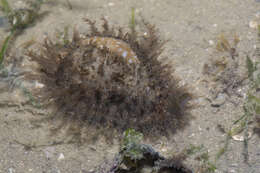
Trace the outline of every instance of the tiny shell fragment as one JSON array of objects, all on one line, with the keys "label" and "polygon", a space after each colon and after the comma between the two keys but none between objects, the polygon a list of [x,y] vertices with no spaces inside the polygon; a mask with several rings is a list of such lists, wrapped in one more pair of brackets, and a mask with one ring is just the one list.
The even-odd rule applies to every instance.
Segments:
[{"label": "tiny shell fragment", "polygon": [[[236,135],[232,136],[232,139],[236,141],[241,141],[242,143],[245,139],[244,140],[244,135],[243,134],[241,135]],[[252,132],[250,132],[252,131],[248,132],[248,138],[249,140],[252,136]]]},{"label": "tiny shell fragment", "polygon": [[253,20],[249,22],[249,26],[250,28],[257,29],[258,26],[258,22],[257,21],[253,21]]},{"label": "tiny shell fragment", "polygon": [[62,154],[61,152],[57,160],[59,161],[64,160],[65,156],[64,158],[63,152]]}]

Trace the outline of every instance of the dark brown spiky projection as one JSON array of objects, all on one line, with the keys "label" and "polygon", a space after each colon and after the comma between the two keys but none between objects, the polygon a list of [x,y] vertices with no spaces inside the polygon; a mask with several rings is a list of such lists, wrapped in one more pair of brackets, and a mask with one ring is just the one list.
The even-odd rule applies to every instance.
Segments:
[{"label": "dark brown spiky projection", "polygon": [[[187,115],[189,110],[186,104],[187,98],[191,96],[184,87],[178,87],[178,80],[172,76],[172,72],[170,64],[165,65],[157,59],[163,50],[164,42],[160,41],[154,25],[144,22],[144,26],[148,35],[139,37],[136,31],[125,33],[120,29],[116,30],[109,27],[108,23],[104,18],[103,31],[99,31],[93,22],[87,19],[91,32],[85,36],[81,36],[75,29],[72,41],[64,45],[56,44],[49,39],[46,39],[39,54],[35,51],[29,51],[28,55],[39,64],[39,73],[35,77],[46,85],[41,91],[41,97],[46,101],[50,101],[50,105],[54,105],[57,109],[53,121],[57,118],[64,120],[63,126],[71,124],[69,130],[82,137],[82,128],[88,129],[87,134],[91,133],[89,129],[95,129],[92,131],[98,131],[108,137],[117,132],[121,133],[128,128],[133,128],[141,132],[146,136],[155,137],[162,135],[166,136],[170,133],[174,133],[178,129],[182,129],[188,122]],[[133,64],[129,64],[125,61],[105,48],[101,49],[94,45],[82,45],[83,38],[90,38],[95,36],[100,37],[118,39],[127,44],[134,51],[140,62],[140,65]],[[62,128],[61,124],[57,129]]]}]

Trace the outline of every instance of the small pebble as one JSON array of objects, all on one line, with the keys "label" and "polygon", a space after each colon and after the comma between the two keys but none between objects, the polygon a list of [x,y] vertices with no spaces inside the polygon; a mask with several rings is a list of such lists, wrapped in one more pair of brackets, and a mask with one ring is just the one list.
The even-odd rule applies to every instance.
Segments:
[{"label": "small pebble", "polygon": [[35,88],[43,88],[44,86],[44,84],[40,83],[37,81],[35,81]]},{"label": "small pebble", "polygon": [[209,40],[209,44],[212,45],[214,45],[214,41],[213,40]]},{"label": "small pebble", "polygon": [[152,167],[144,166],[146,167],[144,167],[139,171],[142,173],[148,173],[153,172],[153,171]]},{"label": "small pebble", "polygon": [[8,173],[15,173],[15,172],[14,168],[9,168],[8,171]]},{"label": "small pebble", "polygon": [[195,135],[193,132],[192,134],[187,137],[189,138],[196,136]]},{"label": "small pebble", "polygon": [[108,5],[109,6],[114,6],[114,3],[113,2],[109,2]]},{"label": "small pebble", "polygon": [[63,152],[62,154],[61,152],[57,160],[59,161],[64,160],[65,156],[64,158]]},{"label": "small pebble", "polygon": [[[260,17],[260,12],[258,12],[254,15],[258,18]],[[259,1],[260,1],[260,0],[259,0]]]},{"label": "small pebble", "polygon": [[55,150],[53,147],[47,147],[47,148],[43,150],[47,159],[50,159],[54,156]]},{"label": "small pebble", "polygon": [[233,169],[229,171],[231,172],[229,173],[235,173],[237,172]]},{"label": "small pebble", "polygon": [[253,20],[249,22],[249,26],[250,28],[257,29],[258,26],[258,22],[257,21],[253,21]]},{"label": "small pebble", "polygon": [[211,106],[214,107],[219,107],[223,105],[225,103],[226,99],[225,95],[220,93],[217,97],[217,98],[212,101]]},{"label": "small pebble", "polygon": [[167,148],[166,147],[162,147],[161,150],[163,152],[167,152]]}]

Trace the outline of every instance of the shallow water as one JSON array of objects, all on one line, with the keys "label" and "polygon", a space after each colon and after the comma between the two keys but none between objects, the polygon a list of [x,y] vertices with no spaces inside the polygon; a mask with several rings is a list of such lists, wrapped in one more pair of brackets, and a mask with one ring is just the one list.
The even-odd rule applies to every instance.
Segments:
[{"label": "shallow water", "polygon": [[[169,138],[163,137],[156,142],[145,141],[166,156],[177,153],[192,144],[198,146],[203,145],[208,152],[211,161],[213,161],[217,153],[222,146],[226,136],[218,131],[217,125],[220,124],[228,128],[242,113],[243,101],[231,96],[231,100],[238,102],[238,106],[226,101],[219,107],[212,107],[207,98],[210,97],[209,86],[202,82],[204,78],[202,71],[203,66],[211,57],[223,56],[216,51],[217,36],[222,32],[231,33],[235,31],[239,36],[241,40],[238,46],[240,63],[239,70],[245,72],[244,64],[247,51],[251,56],[256,42],[256,28],[250,28],[249,23],[253,20],[259,22],[259,4],[255,1],[233,0],[228,1],[200,0],[187,1],[171,0],[160,1],[150,0],[110,0],[70,0],[73,9],[69,8],[65,1],[49,1],[43,5],[41,11],[49,11],[48,15],[34,25],[26,29],[16,40],[12,47],[12,51],[20,54],[20,48],[23,43],[33,39],[37,42],[41,42],[47,35],[54,37],[57,30],[62,31],[67,26],[72,28],[76,26],[80,32],[87,32],[88,28],[82,19],[86,17],[97,21],[98,26],[102,23],[99,19],[104,15],[112,25],[128,28],[132,7],[136,7],[137,24],[140,24],[140,15],[158,27],[162,38],[170,39],[165,48],[161,58],[167,56],[172,60],[176,74],[181,80],[179,85],[189,85],[198,98],[194,100],[197,104],[192,112],[193,117],[188,127]],[[86,144],[80,147],[70,144],[50,145],[55,141],[64,141],[64,134],[49,137],[47,124],[43,125],[31,121],[48,115],[48,111],[36,109],[28,103],[28,96],[18,87],[16,91],[0,92],[0,107],[1,111],[0,118],[0,172],[10,172],[14,170],[18,172],[86,172],[101,164],[104,160],[113,158],[119,147],[119,143],[116,139],[113,145],[106,143],[102,137],[94,144]],[[227,154],[215,163],[219,173],[229,172],[238,173],[244,173],[253,170],[258,170],[260,161],[260,152],[259,138],[254,134],[249,142],[249,153],[251,168],[243,162],[243,143],[232,140],[230,144],[230,149]],[[4,39],[7,33],[3,31],[6,26],[6,21],[1,13],[0,22],[0,40]],[[190,157],[186,162],[195,170],[202,163]],[[10,5],[15,8],[23,7],[23,1],[10,0]],[[29,59],[25,58],[24,66],[30,69],[37,68],[31,64]],[[26,150],[25,144],[42,145],[31,150]],[[59,159],[60,154],[64,155],[64,159]],[[13,57],[7,57],[8,61]]]}]

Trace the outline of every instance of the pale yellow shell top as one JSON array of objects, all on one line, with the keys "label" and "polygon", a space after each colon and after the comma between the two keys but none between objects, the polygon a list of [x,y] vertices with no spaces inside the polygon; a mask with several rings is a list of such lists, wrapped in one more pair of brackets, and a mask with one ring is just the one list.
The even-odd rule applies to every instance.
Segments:
[{"label": "pale yellow shell top", "polygon": [[135,53],[127,43],[121,40],[109,37],[100,37],[97,36],[93,37],[85,38],[82,42],[83,45],[92,45],[98,48],[99,49],[107,48],[111,53],[116,55],[117,56],[121,57],[126,60],[127,63],[131,64],[133,63],[138,64],[140,63]]}]

